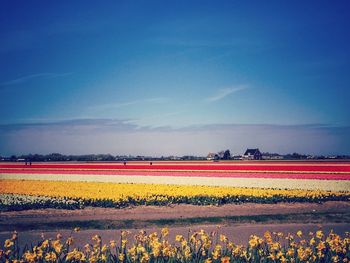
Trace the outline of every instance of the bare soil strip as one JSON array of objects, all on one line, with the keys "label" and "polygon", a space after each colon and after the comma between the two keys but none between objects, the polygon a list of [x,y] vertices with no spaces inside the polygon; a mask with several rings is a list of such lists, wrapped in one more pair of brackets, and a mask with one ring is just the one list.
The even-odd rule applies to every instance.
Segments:
[{"label": "bare soil strip", "polygon": [[176,219],[144,220],[89,220],[45,222],[38,223],[22,223],[0,224],[0,231],[8,231],[49,230],[58,230],[73,229],[77,227],[84,229],[98,229],[102,230],[111,229],[126,229],[130,228],[135,229],[140,229],[152,227],[160,227],[158,228],[169,226],[173,227],[180,226],[194,226],[202,224],[232,225],[237,224],[273,223],[277,224],[294,222],[293,223],[316,223],[321,224],[325,222],[330,223],[346,223],[350,221],[350,213],[337,213],[333,214],[325,213],[296,213],[298,214],[276,215],[271,214],[267,215],[247,216],[212,217]]},{"label": "bare soil strip", "polygon": [[139,206],[131,208],[116,209],[110,208],[93,208],[91,207],[80,210],[70,210],[50,209],[4,212],[0,212],[0,231],[8,230],[23,229],[34,229],[73,228],[78,225],[88,228],[100,228],[100,229],[120,227],[126,228],[131,227],[136,228],[161,225],[183,225],[216,222],[221,223],[228,222],[232,223],[247,222],[278,222],[282,221],[305,222],[327,222],[331,221],[336,222],[350,222],[350,202],[331,201],[320,204],[314,203],[289,203],[267,204],[229,204],[221,206],[210,206],[178,205],[164,207],[148,206]]},{"label": "bare soil strip", "polygon": [[157,231],[166,226],[170,229],[170,240],[174,240],[176,234],[187,236],[189,229],[196,230],[203,229],[208,232],[217,231],[226,235],[236,243],[247,244],[250,235],[255,234],[262,236],[265,231],[280,231],[284,233],[295,233],[300,229],[306,234],[310,231],[315,231],[321,228],[327,233],[332,229],[341,235],[350,230],[350,202],[331,201],[320,204],[311,203],[245,204],[238,205],[232,204],[220,206],[207,206],[177,205],[164,207],[144,206],[123,209],[101,208],[88,208],[80,210],[67,210],[51,209],[5,212],[0,212],[0,243],[11,236],[11,231],[16,230],[20,232],[20,244],[35,244],[41,240],[41,232],[48,238],[54,238],[59,231],[65,238],[72,234],[72,229],[77,226],[82,226],[82,231],[74,234],[76,246],[82,246],[91,241],[91,237],[96,234],[100,235],[104,242],[120,239],[120,230],[130,230],[130,240],[141,229],[145,229],[149,233]]}]

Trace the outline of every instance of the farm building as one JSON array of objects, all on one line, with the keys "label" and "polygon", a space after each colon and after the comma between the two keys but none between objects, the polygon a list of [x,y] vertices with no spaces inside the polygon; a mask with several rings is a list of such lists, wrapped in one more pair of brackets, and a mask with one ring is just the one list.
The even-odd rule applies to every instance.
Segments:
[{"label": "farm building", "polygon": [[262,158],[262,154],[258,148],[254,149],[247,149],[242,157],[243,157],[244,160],[261,160]]},{"label": "farm building", "polygon": [[206,158],[206,159],[210,161],[213,160],[218,160],[219,159],[219,155],[215,153],[209,153]]}]

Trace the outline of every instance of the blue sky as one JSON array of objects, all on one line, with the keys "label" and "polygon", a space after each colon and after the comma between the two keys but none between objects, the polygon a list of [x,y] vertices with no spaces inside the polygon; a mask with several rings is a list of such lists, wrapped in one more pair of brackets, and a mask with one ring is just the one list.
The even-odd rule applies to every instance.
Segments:
[{"label": "blue sky", "polygon": [[[0,154],[16,154],[34,152],[94,153],[168,155],[167,154],[205,154],[209,151],[217,151],[227,148],[239,154],[246,147],[260,147],[263,151],[298,152],[321,154],[350,154],[349,126],[350,68],[349,1],[343,1],[104,1],[102,5],[92,1],[15,1],[1,1],[0,16],[0,103],[2,111],[0,122]],[[226,133],[215,137],[224,126]],[[94,143],[87,137],[94,136]]]}]

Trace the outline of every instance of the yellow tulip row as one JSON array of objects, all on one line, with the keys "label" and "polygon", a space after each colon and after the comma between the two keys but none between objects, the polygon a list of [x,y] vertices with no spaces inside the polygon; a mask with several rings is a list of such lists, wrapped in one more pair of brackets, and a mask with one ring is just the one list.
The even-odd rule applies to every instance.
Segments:
[{"label": "yellow tulip row", "polygon": [[179,203],[184,202],[202,204],[220,202],[218,203],[237,202],[260,202],[291,201],[313,201],[336,200],[350,200],[350,193],[335,192],[316,190],[288,190],[228,187],[200,186],[168,185],[144,184],[124,184],[93,182],[44,181],[32,180],[0,180],[0,194],[18,194],[36,196],[62,197],[76,199],[93,200],[109,200],[116,203],[120,203],[135,202],[132,204],[153,204]]}]

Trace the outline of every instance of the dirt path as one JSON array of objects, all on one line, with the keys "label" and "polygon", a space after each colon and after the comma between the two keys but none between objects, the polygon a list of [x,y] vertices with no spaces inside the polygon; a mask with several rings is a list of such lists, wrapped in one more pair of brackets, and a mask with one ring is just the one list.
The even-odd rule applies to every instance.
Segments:
[{"label": "dirt path", "polygon": [[216,217],[241,216],[281,214],[284,215],[288,214],[303,213],[346,213],[350,212],[350,202],[330,201],[321,204],[315,203],[289,203],[267,204],[256,204],[250,203],[237,205],[235,204],[229,204],[221,206],[199,206],[180,204],[182,205],[164,206],[139,206],[131,208],[116,209],[110,208],[96,208],[90,207],[80,210],[72,210],[50,209],[4,212],[0,212],[0,224],[9,223],[36,223],[62,221],[106,220],[150,220],[187,218],[210,217]]},{"label": "dirt path", "polygon": [[[77,246],[82,246],[91,240],[92,235],[100,234],[104,242],[114,239],[120,239],[120,229],[131,230],[130,239],[142,228],[149,233],[160,230],[163,226],[168,226],[170,230],[170,240],[174,240],[175,234],[182,234],[187,236],[189,229],[196,230],[203,229],[208,232],[216,231],[219,224],[220,232],[225,234],[236,243],[245,244],[251,234],[263,235],[266,230],[286,233],[301,230],[305,233],[321,228],[328,233],[331,229],[340,234],[350,230],[350,202],[327,202],[320,204],[310,203],[249,204],[236,205],[232,204],[221,206],[207,206],[177,205],[169,207],[150,207],[144,206],[122,209],[100,208],[88,208],[81,210],[62,210],[56,209],[34,210],[0,213],[0,243],[9,238],[14,226],[20,226],[25,227],[20,231],[20,241],[21,245],[39,242],[41,233],[44,233],[46,238],[54,238],[59,231],[65,237],[69,236],[74,225],[89,222],[104,222],[109,220],[121,222],[132,222],[132,228],[126,224],[121,227],[117,225],[109,225],[98,229],[84,228],[80,233],[74,233]],[[255,222],[248,217],[257,219],[267,217],[267,219],[273,218],[275,214],[275,219]],[[224,220],[210,221],[209,218],[227,218]],[[246,221],[239,219],[245,217],[250,220]],[[177,224],[178,220],[183,220],[181,224]],[[230,217],[238,219],[229,221]],[[26,224],[32,228],[25,229]],[[48,223],[52,226],[47,228]],[[290,220],[289,215],[293,215]]]}]

